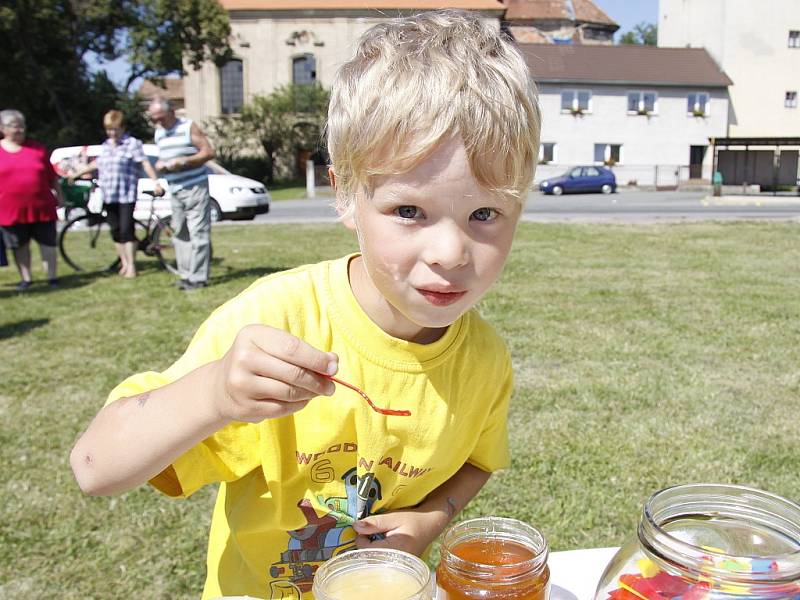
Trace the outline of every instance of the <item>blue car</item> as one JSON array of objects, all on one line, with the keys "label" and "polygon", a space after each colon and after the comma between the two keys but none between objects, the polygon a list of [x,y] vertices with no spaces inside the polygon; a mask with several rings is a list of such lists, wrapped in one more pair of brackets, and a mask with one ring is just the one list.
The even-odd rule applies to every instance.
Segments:
[{"label": "blue car", "polygon": [[540,191],[546,194],[560,195],[564,193],[583,192],[600,192],[608,194],[616,191],[616,181],[614,173],[608,168],[601,166],[578,166],[570,169],[562,175],[544,180],[539,185]]}]

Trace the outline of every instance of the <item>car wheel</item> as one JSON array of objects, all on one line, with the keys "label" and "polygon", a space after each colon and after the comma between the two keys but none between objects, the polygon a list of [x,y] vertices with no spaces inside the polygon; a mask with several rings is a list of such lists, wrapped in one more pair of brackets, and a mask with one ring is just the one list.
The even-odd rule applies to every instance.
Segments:
[{"label": "car wheel", "polygon": [[613,190],[612,186],[609,184],[603,184],[601,188],[601,192],[604,194],[610,194]]},{"label": "car wheel", "polygon": [[563,187],[557,185],[552,188],[552,194],[558,196],[562,195],[563,191]]},{"label": "car wheel", "polygon": [[210,214],[210,220],[212,223],[219,222],[222,218],[222,212],[220,207],[217,201],[212,198],[210,201],[210,208],[209,206]]}]

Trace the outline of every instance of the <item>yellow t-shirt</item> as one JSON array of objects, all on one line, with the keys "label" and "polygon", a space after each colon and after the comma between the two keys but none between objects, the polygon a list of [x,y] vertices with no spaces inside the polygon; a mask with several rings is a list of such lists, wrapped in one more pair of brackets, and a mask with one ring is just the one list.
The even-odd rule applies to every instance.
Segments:
[{"label": "yellow t-shirt", "polygon": [[355,536],[350,524],[359,517],[416,505],[467,462],[488,472],[508,466],[506,415],[513,384],[509,352],[495,331],[473,309],[457,320],[437,342],[421,345],[390,337],[366,316],[353,295],[347,278],[350,256],[264,277],[212,313],[197,332],[184,355],[164,373],[142,373],[131,377],[112,390],[109,401],[159,387],[223,355],[243,325],[259,323],[286,330],[321,350],[337,352],[340,360],[338,377],[366,391],[378,406],[411,410],[411,416],[386,416],[374,412],[358,394],[338,384],[334,397],[317,397],[295,415],[254,424],[232,423],[183,455],[150,483],[170,496],[188,496],[206,484],[221,482],[213,515],[208,548],[208,572],[203,598],[242,594],[262,598],[311,598],[312,575],[324,561],[352,547]]}]

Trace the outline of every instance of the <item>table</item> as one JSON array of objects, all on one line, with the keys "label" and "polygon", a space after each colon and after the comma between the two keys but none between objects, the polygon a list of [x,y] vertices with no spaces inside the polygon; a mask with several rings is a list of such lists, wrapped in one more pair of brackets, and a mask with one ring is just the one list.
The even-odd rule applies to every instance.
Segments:
[{"label": "table", "polygon": [[[550,553],[548,560],[551,576],[551,585],[550,600],[593,600],[597,585],[607,565],[618,549],[617,547],[608,547],[555,552]],[[242,600],[251,598],[246,596],[226,596],[216,600]]]},{"label": "table", "polygon": [[615,547],[608,547],[555,552],[551,553],[548,559],[548,563],[551,574],[551,587],[550,600],[593,600],[597,585],[607,565],[619,548]]}]

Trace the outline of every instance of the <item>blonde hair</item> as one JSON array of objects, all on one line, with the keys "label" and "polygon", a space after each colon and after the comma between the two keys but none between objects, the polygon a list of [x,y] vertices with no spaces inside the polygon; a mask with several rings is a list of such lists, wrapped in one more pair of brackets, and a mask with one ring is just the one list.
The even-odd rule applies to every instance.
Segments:
[{"label": "blonde hair", "polygon": [[104,115],[103,120],[103,124],[105,128],[120,128],[123,126],[124,118],[123,113],[118,110],[110,110]]},{"label": "blonde hair", "polygon": [[507,36],[478,17],[461,10],[441,10],[392,20],[373,26],[360,37],[355,56],[339,68],[332,86],[327,127],[328,148],[337,185],[337,208],[341,214],[347,214],[359,189],[370,194],[374,177],[407,172],[433,151],[439,143],[456,135],[463,141],[473,176],[483,188],[523,202],[533,178],[538,156],[541,120],[536,88],[521,53]]}]

